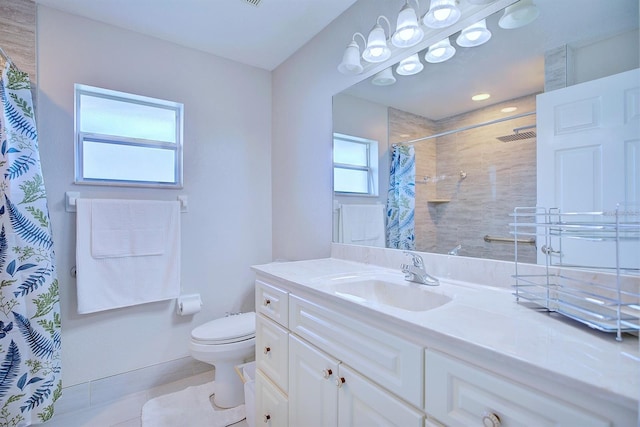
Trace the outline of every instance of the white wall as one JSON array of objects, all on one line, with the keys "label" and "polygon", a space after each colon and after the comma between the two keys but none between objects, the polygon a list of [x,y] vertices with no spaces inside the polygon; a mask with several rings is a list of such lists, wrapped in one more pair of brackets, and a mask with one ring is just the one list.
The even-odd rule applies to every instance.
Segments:
[{"label": "white wall", "polygon": [[[187,356],[189,332],[193,327],[231,311],[253,309],[253,275],[248,266],[271,261],[271,76],[269,72],[230,61],[44,7],[38,6],[38,29],[39,143],[53,229],[61,294],[64,386],[68,386]],[[64,191],[80,191],[82,196],[175,200],[179,193],[189,197],[189,212],[182,214],[182,285],[185,292],[201,292],[204,304],[203,310],[192,318],[175,316],[173,300],[87,315],[77,315],[75,281],[68,272],[75,263],[75,214],[64,212]],[[81,83],[184,103],[184,190],[140,189],[73,185],[73,83]]]},{"label": "white wall", "polygon": [[273,178],[273,251],[275,259],[309,259],[329,256],[332,232],[332,96],[380,69],[382,65],[365,75],[345,76],[336,71],[343,53],[354,32],[368,32],[379,14],[391,16],[397,12],[397,4],[383,0],[358,1],[273,72],[273,106],[272,161],[274,173]]}]

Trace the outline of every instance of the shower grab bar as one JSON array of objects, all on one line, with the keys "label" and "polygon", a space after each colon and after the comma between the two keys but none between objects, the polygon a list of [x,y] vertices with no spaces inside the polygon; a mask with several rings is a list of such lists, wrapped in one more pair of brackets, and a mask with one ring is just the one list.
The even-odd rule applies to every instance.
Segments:
[{"label": "shower grab bar", "polygon": [[509,243],[530,244],[535,245],[536,241],[535,237],[534,237],[527,239],[520,239],[501,237],[496,237],[488,235],[484,235],[484,241],[487,242],[504,242]]}]

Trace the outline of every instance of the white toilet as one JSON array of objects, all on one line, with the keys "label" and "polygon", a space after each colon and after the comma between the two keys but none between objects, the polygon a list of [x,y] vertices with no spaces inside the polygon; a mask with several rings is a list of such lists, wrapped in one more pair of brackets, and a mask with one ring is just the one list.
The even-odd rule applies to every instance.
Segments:
[{"label": "white toilet", "polygon": [[244,403],[244,390],[242,382],[235,370],[235,366],[241,364],[254,355],[255,343],[255,328],[256,320],[254,311],[249,313],[235,314],[208,322],[193,329],[189,346],[192,357],[215,366],[215,392],[214,401],[215,405],[221,408],[231,408]]}]

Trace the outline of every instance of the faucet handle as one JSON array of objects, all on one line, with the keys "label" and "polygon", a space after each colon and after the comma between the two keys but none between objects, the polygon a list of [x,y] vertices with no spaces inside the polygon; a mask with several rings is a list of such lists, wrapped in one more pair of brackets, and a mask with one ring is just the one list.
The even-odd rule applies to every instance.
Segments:
[{"label": "faucet handle", "polygon": [[415,267],[422,268],[424,267],[424,263],[423,258],[419,255],[409,251],[404,251],[404,254],[412,257],[412,260]]}]

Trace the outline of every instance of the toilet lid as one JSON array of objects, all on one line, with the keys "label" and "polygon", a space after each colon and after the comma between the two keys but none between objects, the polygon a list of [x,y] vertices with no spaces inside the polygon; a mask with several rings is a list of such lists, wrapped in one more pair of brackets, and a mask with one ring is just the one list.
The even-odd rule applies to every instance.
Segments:
[{"label": "toilet lid", "polygon": [[241,341],[251,338],[255,336],[255,327],[256,321],[254,312],[250,312],[229,316],[211,321],[197,327],[191,333],[193,340],[215,344],[227,343]]}]

